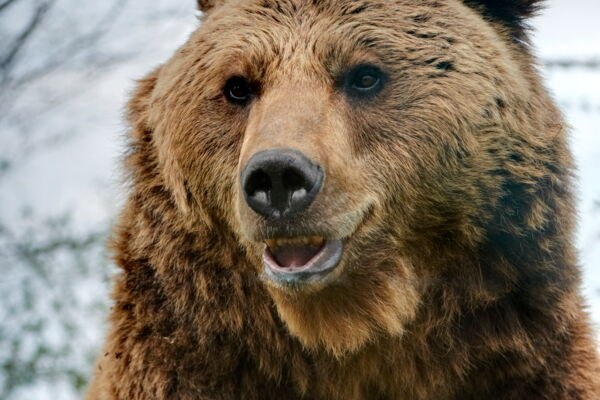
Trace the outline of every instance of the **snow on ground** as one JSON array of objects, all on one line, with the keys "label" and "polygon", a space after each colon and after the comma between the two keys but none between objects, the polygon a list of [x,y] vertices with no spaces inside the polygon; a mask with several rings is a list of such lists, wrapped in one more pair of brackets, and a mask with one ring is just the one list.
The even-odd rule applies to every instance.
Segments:
[{"label": "snow on ground", "polygon": [[[27,86],[15,100],[14,109],[27,111],[41,104],[19,127],[0,120],[0,137],[4,147],[0,153],[21,145],[26,132],[32,145],[48,137],[55,138],[55,143],[35,150],[0,180],[0,223],[8,224],[18,232],[36,229],[35,220],[23,217],[25,207],[38,218],[54,217],[67,213],[71,214],[74,228],[83,231],[106,225],[116,213],[123,194],[121,178],[118,165],[123,149],[125,128],[122,123],[122,109],[135,80],[168,57],[185,38],[196,23],[191,5],[173,6],[173,2],[163,1],[153,2],[131,2],[99,45],[100,53],[126,57],[124,62],[100,66],[95,70],[83,70],[74,62]],[[580,221],[577,240],[584,277],[584,288],[595,322],[600,324],[600,131],[600,70],[587,67],[563,67],[551,66],[543,69],[549,89],[553,92],[572,128],[572,146],[579,170],[579,199]],[[550,0],[544,13],[532,22],[536,30],[534,43],[541,60],[600,60],[600,4],[595,0]],[[11,398],[77,398],[67,381],[42,380],[13,394]],[[71,296],[82,304],[97,298],[107,298],[106,282],[96,282],[91,278],[81,282]],[[18,281],[22,271],[13,267],[0,276],[0,291],[8,297],[16,295],[14,283]],[[77,325],[86,327],[85,340],[86,346],[96,346],[104,334],[96,315],[94,321]],[[51,342],[63,331],[50,327],[41,337]],[[69,23],[78,23],[82,17],[72,16]],[[3,356],[0,336],[0,362]]]}]

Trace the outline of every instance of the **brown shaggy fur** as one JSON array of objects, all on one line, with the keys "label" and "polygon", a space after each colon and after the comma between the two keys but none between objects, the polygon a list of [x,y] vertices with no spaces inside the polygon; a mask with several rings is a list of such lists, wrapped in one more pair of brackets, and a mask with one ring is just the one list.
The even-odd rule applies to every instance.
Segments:
[{"label": "brown shaggy fur", "polygon": [[[132,129],[127,168],[131,176],[131,194],[118,224],[113,248],[121,273],[116,277],[108,337],[87,396],[88,400],[139,399],[494,399],[599,400],[600,371],[595,345],[579,289],[580,278],[573,241],[572,163],[562,117],[542,86],[526,41],[524,19],[536,9],[537,1],[383,0],[211,0],[198,2],[206,13],[201,26],[169,61],[142,80],[128,107]],[[289,236],[305,230],[346,241],[342,262],[328,281],[308,287],[283,287],[263,277],[261,256],[268,227],[241,200],[239,172],[251,155],[260,149],[293,146],[323,165],[327,174],[323,190],[302,218],[289,222]],[[376,98],[357,102],[347,98],[335,82],[349,66],[366,62],[377,65],[389,76],[384,89]],[[257,96],[247,107],[228,103],[222,94],[225,81],[231,76],[245,76],[258,86]]]}]

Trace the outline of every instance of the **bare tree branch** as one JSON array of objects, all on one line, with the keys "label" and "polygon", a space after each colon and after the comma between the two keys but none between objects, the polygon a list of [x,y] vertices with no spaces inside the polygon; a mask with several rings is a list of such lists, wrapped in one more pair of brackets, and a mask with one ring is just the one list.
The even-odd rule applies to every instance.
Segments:
[{"label": "bare tree branch", "polygon": [[[85,34],[73,35],[53,52],[39,67],[21,73],[19,52],[23,49],[41,23],[45,14],[55,4],[57,0],[45,0],[37,8],[23,32],[14,41],[6,55],[0,53],[0,111],[0,119],[14,128],[26,132],[31,119],[11,110],[20,96],[25,92],[21,89],[28,84],[57,70],[75,58],[83,54],[85,58],[81,67],[82,71],[86,71],[86,66],[95,66],[87,72],[86,76],[95,75],[107,69],[103,68],[122,61],[132,56],[132,53],[101,56],[101,59],[93,58],[95,45],[110,31],[129,0],[113,0],[106,11],[100,15],[93,26]],[[74,133],[70,132],[62,134],[58,137],[41,138],[33,143],[29,143],[25,140],[10,157],[6,154],[0,155],[0,180],[10,171],[14,160],[23,158],[34,150],[65,139]],[[36,117],[41,113],[50,111],[82,92],[65,92],[54,98],[49,99],[47,109],[37,111]]]},{"label": "bare tree branch", "polygon": [[16,1],[14,0],[5,0],[4,2],[0,3],[0,12],[4,9],[8,7],[13,3]]},{"label": "bare tree branch", "polygon": [[40,25],[48,11],[49,11],[55,1],[51,1],[42,3],[37,7],[33,16],[25,28],[14,41],[4,57],[0,62],[0,70],[2,70],[4,75],[3,80],[8,79],[8,73],[16,57],[31,36]]},{"label": "bare tree branch", "polygon": [[129,0],[115,0],[111,7],[90,32],[77,38],[68,45],[67,48],[63,49],[50,60],[41,67],[33,70],[18,79],[17,81],[13,82],[13,86],[19,86],[44,76],[52,72],[65,63],[80,54],[83,50],[88,49],[104,36],[110,29],[113,23]]},{"label": "bare tree branch", "polygon": [[544,66],[547,68],[560,68],[562,69],[573,68],[596,69],[600,69],[600,59],[596,58],[586,59],[568,59],[551,59],[544,61]]}]

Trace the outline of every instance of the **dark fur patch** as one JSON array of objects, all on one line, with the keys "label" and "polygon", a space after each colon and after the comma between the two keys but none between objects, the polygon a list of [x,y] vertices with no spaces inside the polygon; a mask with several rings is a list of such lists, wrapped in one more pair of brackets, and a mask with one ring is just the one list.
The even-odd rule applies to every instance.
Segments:
[{"label": "dark fur patch", "polygon": [[449,71],[454,70],[454,64],[450,61],[442,61],[437,64],[436,63],[436,68],[440,70]]},{"label": "dark fur patch", "polygon": [[487,19],[499,21],[509,27],[514,33],[519,38],[523,37],[527,28],[524,22],[526,18],[528,18],[535,14],[541,6],[542,0],[464,0],[466,5],[473,7],[482,13]]}]

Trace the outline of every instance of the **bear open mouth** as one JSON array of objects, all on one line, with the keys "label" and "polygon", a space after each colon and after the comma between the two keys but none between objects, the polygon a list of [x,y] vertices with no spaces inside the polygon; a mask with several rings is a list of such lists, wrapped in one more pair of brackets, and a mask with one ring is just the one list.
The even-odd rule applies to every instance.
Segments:
[{"label": "bear open mouth", "polygon": [[291,281],[296,281],[305,280],[310,277],[321,276],[336,267],[340,260],[342,255],[343,245],[341,240],[328,240],[320,236],[308,236],[304,237],[270,239],[266,240],[266,246],[263,258],[265,269],[269,276],[278,280]]}]

